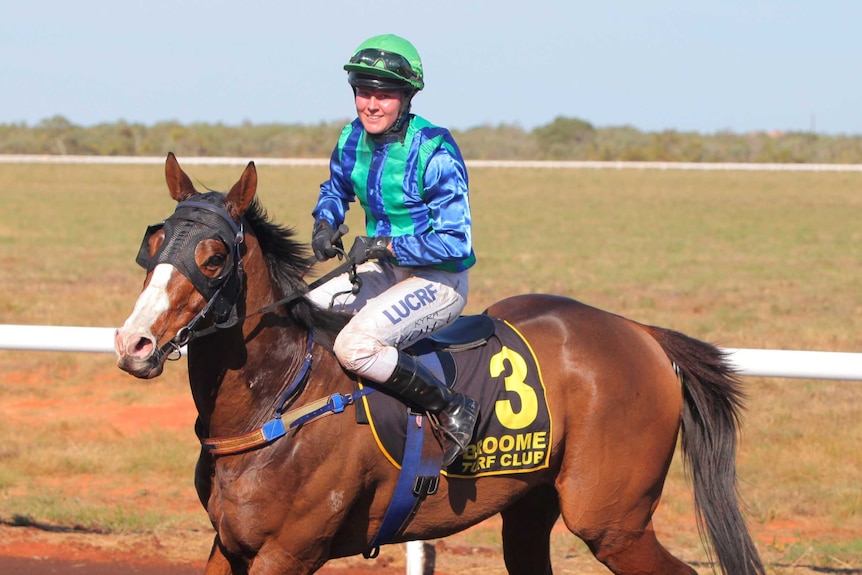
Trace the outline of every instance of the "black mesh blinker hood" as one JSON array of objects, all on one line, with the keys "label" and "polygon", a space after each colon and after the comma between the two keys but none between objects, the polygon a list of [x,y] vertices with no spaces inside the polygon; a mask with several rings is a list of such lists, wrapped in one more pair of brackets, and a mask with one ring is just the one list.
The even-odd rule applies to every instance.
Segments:
[{"label": "black mesh blinker hood", "polygon": [[[231,313],[235,314],[234,306],[242,274],[240,247],[243,240],[242,226],[233,221],[224,207],[224,196],[216,192],[197,195],[192,199],[178,203],[174,213],[163,222],[149,227],[145,235],[136,262],[150,272],[160,263],[168,263],[180,271],[212,306],[216,323],[224,322]],[[222,275],[212,278],[205,276],[199,269],[194,257],[196,246],[205,239],[215,239],[222,242],[229,254]],[[160,229],[164,230],[165,238],[154,255],[149,255],[149,238]],[[217,295],[219,301],[211,302]]]}]

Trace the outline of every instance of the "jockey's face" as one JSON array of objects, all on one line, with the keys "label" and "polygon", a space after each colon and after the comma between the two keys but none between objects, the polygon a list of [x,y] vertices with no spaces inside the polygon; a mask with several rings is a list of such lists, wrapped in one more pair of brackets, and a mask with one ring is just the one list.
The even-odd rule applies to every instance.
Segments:
[{"label": "jockey's face", "polygon": [[363,88],[356,88],[355,100],[357,114],[366,131],[374,135],[383,133],[394,125],[398,119],[405,94],[400,91],[375,90]]}]

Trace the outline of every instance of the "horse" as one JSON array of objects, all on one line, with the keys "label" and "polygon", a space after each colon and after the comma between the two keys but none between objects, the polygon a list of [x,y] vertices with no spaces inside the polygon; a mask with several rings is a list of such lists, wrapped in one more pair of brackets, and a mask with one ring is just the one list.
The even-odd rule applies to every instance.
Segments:
[{"label": "horse", "polygon": [[[342,413],[291,428],[230,453],[214,452],[207,438],[259,437],[277,404],[313,409],[325,398],[355,393],[357,380],[340,366],[332,352],[333,339],[348,319],[341,313],[319,308],[304,297],[309,288],[303,277],[315,267],[307,244],[295,240],[295,229],[272,222],[256,196],[258,180],[254,162],[249,163],[229,192],[198,192],[171,152],[165,163],[166,185],[178,208],[162,223],[148,228],[137,259],[148,271],[132,313],[114,336],[118,367],[137,378],[154,378],[186,344],[190,386],[198,417],[194,428],[203,445],[195,470],[195,488],[216,532],[205,572],[209,575],[313,574],[330,559],[366,553],[380,527],[397,484],[398,468],[385,458],[366,426]],[[679,436],[686,469],[693,487],[697,521],[703,544],[725,575],[763,575],[765,571],[740,509],[735,458],[745,391],[724,353],[713,345],[666,328],[646,325],[559,295],[522,294],[494,303],[483,313],[506,321],[530,342],[545,385],[553,425],[546,467],[527,473],[464,478],[445,473],[403,529],[389,543],[443,538],[500,513],[505,568],[513,575],[551,574],[550,533],[560,516],[570,532],[584,541],[596,559],[617,575],[697,573],[658,542],[652,521]]]}]

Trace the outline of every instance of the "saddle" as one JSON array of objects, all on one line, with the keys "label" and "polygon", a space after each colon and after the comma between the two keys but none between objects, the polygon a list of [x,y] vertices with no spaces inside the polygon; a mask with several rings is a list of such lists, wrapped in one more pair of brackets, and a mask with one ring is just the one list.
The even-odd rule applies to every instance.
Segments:
[{"label": "saddle", "polygon": [[[418,342],[404,351],[413,355],[448,386],[475,399],[480,405],[480,415],[473,438],[466,451],[443,472],[449,477],[473,478],[483,476],[526,472],[547,467],[550,453],[551,420],[540,370],[529,344],[514,327],[500,319],[481,314],[461,317],[448,327]],[[363,396],[356,410],[357,422],[370,424],[380,450],[399,469],[405,453],[405,406],[400,399],[381,391]]]},{"label": "saddle", "polygon": [[478,315],[462,316],[445,328],[411,345],[405,351],[415,356],[422,363],[441,381],[445,383],[448,387],[453,388],[457,374],[453,353],[461,352],[483,346],[496,332],[496,322],[489,316],[482,314]]}]

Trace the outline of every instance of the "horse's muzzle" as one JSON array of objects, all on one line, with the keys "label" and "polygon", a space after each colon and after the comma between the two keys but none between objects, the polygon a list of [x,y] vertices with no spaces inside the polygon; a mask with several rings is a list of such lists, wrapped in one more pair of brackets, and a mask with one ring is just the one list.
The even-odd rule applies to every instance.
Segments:
[{"label": "horse's muzzle", "polygon": [[120,330],[116,331],[114,345],[117,356],[117,366],[122,370],[136,377],[143,379],[151,379],[157,377],[162,373],[167,356],[163,354],[153,340],[147,336],[134,335],[130,337],[124,337]]}]

